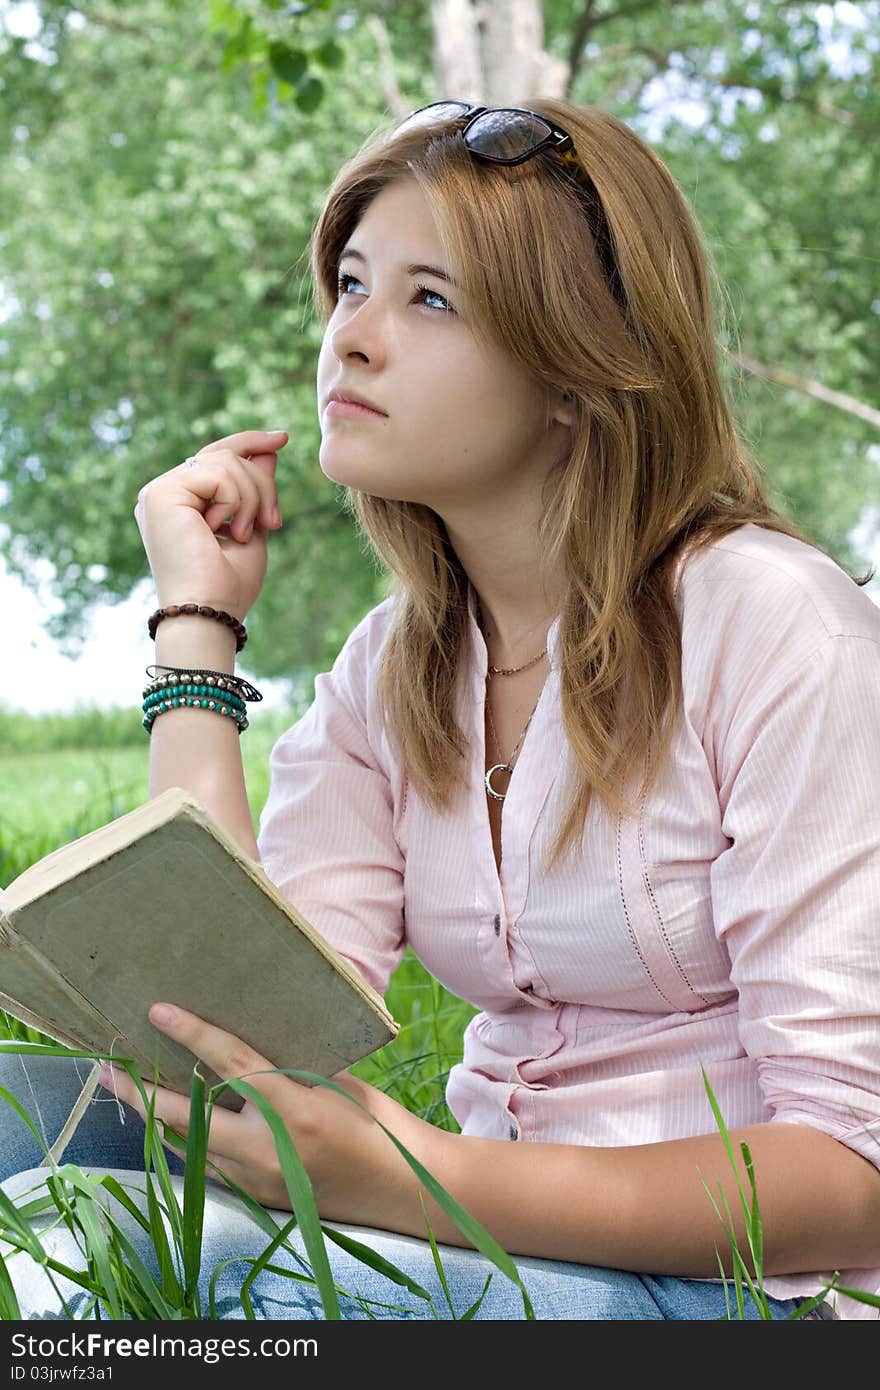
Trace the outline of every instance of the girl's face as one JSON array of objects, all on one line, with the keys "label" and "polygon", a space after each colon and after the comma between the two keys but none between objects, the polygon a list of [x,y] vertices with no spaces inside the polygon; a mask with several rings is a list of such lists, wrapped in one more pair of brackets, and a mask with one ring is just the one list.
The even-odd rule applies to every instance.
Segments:
[{"label": "girl's face", "polygon": [[[560,452],[560,424],[547,431],[544,390],[500,349],[480,347],[467,325],[467,306],[460,301],[456,287],[435,273],[407,269],[413,263],[445,270],[433,219],[421,190],[413,179],[384,187],[366,209],[349,242],[365,259],[344,253],[340,259],[341,290],[322,342],[316,376],[322,440],[318,463],[326,476],[341,485],[389,499],[423,503],[442,515],[534,487]],[[333,389],[355,391],[387,414],[344,417],[326,410]]]}]

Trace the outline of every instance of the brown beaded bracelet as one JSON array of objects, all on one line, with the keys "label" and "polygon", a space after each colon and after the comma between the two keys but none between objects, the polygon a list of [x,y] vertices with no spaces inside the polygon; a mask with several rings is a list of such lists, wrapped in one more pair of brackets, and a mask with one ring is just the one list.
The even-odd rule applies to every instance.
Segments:
[{"label": "brown beaded bracelet", "polygon": [[198,615],[218,620],[232,628],[236,636],[236,652],[240,652],[246,643],[248,634],[244,624],[227,612],[205,605],[189,602],[180,605],[174,604],[156,610],[148,619],[148,630],[150,638],[154,640],[157,626],[164,618],[182,615]]}]

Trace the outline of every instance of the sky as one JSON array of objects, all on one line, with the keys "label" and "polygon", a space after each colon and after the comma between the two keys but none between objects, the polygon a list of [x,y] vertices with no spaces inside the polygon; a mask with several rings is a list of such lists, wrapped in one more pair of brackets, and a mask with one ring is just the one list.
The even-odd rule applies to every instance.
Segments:
[{"label": "sky", "polygon": [[[10,574],[0,554],[0,611],[3,627],[3,660],[0,666],[0,706],[36,713],[72,711],[85,706],[113,707],[140,704],[147,665],[154,660],[154,645],[146,630],[147,618],[157,605],[151,579],[145,579],[125,602],[96,606],[89,620],[81,653],[77,658],[66,658],[45,631],[45,620],[61,606],[48,592],[46,580],[52,573],[48,560],[40,562],[27,586]],[[706,117],[705,107],[669,73],[646,89],[642,99],[650,109],[645,130],[646,139],[658,138],[667,119],[672,116],[698,127]],[[838,26],[865,25],[865,11],[849,3],[817,6],[817,17],[824,34],[827,54],[840,71],[852,70],[847,45]],[[40,22],[33,4],[0,0],[0,27],[32,41],[38,56]],[[851,539],[880,573],[880,514],[866,510]],[[259,678],[239,661],[236,669],[263,692],[263,710],[288,705],[288,682]],[[880,577],[862,591],[880,606]],[[70,23],[84,22],[74,14]],[[0,302],[0,324],[4,316]]]}]

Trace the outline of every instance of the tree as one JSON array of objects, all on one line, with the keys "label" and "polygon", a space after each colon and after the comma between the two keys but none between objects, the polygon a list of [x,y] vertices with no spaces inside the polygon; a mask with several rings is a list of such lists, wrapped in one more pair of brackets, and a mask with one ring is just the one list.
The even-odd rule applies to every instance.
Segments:
[{"label": "tree", "polygon": [[[148,571],[132,511],[141,484],[216,436],[251,425],[286,426],[292,439],[279,460],[279,492],[285,527],[270,543],[270,577],[249,620],[249,670],[268,676],[328,668],[353,624],[386,590],[334,488],[319,471],[315,369],[321,334],[311,317],[304,252],[327,185],[369,128],[444,95],[521,105],[537,92],[605,106],[646,137],[682,183],[718,265],[728,304],[719,326],[735,413],[771,478],[777,503],[853,570],[867,565],[847,539],[867,507],[879,507],[876,384],[880,354],[880,260],[875,253],[880,105],[874,74],[879,5],[847,6],[835,23],[849,53],[847,70],[835,65],[818,17],[834,7],[749,0],[696,4],[688,0],[587,0],[578,12],[557,0],[486,0],[332,8],[218,0],[208,10],[161,0],[92,4],[41,3],[44,29],[37,45],[0,32],[0,166],[3,321],[0,335],[0,544],[10,569],[27,579],[36,559],[49,557],[58,570],[52,587],[66,607],[49,629],[75,655],[85,609],[98,599],[123,598]],[[677,111],[661,122],[656,107],[660,78],[706,107],[696,126]]]}]

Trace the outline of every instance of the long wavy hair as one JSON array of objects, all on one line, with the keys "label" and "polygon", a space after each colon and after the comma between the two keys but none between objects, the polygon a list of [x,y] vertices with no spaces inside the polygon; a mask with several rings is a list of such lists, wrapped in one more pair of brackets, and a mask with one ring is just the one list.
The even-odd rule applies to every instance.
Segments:
[{"label": "long wavy hair", "polygon": [[[596,192],[581,189],[549,150],[515,167],[473,160],[453,122],[401,131],[376,127],[331,183],[308,248],[317,316],[325,327],[336,306],[339,255],[373,197],[388,184],[414,179],[430,205],[448,268],[463,288],[473,334],[503,347],[540,384],[549,387],[570,391],[577,412],[569,451],[548,477],[539,538],[548,576],[561,564],[567,587],[560,612],[561,698],[566,733],[579,774],[549,858],[548,869],[581,837],[594,794],[613,814],[636,815],[621,793],[633,772],[645,771],[640,800],[648,793],[668,752],[681,702],[681,632],[671,580],[684,547],[701,549],[748,522],[815,544],[767,502],[760,466],[737,432],[719,375],[711,293],[721,283],[684,196],[665,164],[627,125],[602,109],[543,98],[520,102],[567,129]],[[457,689],[469,663],[468,577],[451,546],[443,521],[430,507],[347,489],[345,501],[380,568],[386,567],[396,603],[377,678],[380,699],[413,786],[439,810],[449,809],[466,785],[467,740],[456,719]]]}]

